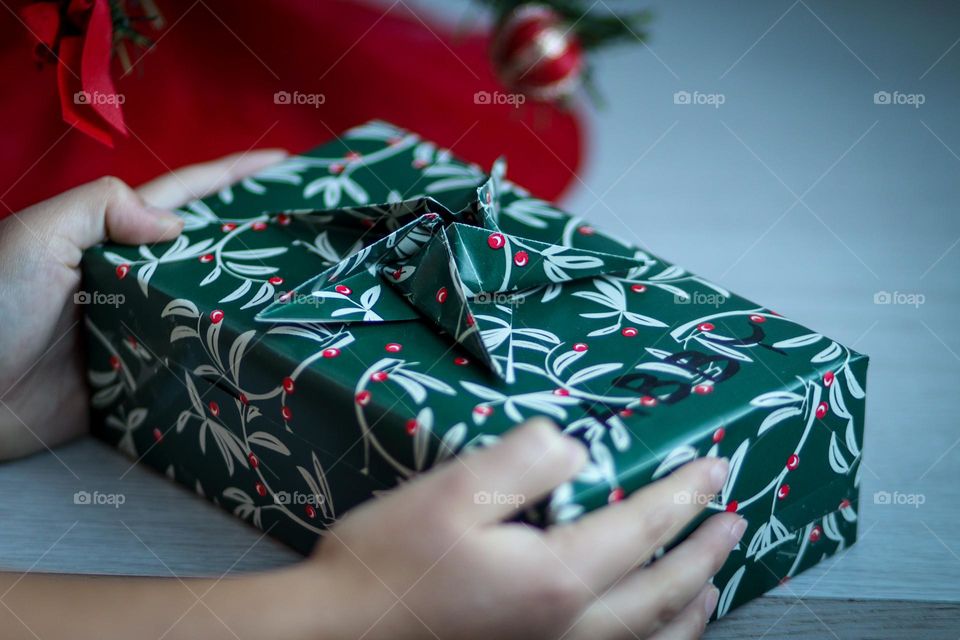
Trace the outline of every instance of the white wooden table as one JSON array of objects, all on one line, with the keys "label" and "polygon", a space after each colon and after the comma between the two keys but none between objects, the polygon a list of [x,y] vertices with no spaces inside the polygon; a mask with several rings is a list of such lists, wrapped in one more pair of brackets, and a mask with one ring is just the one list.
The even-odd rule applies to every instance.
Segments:
[{"label": "white wooden table", "polygon": [[[960,614],[960,512],[956,505],[960,475],[960,283],[960,118],[960,7],[943,3],[781,1],[728,4],[659,2],[650,45],[613,51],[597,59],[598,82],[610,106],[590,115],[591,159],[564,205],[668,258],[871,355],[859,542],[849,551],[817,567],[711,627],[710,637],[957,637]],[[97,442],[87,440],[0,468],[0,565],[3,569],[166,575],[211,575],[272,567],[297,560],[296,554],[148,470],[135,466]],[[73,504],[77,490],[123,493],[127,502],[117,509]],[[873,303],[880,291],[923,295],[923,305]],[[721,106],[673,103],[677,91],[724,97]],[[898,96],[922,94],[923,105],[874,104],[878,90]],[[919,505],[876,503],[875,491],[908,497]],[[461,4],[440,10],[449,19],[461,17]]]}]

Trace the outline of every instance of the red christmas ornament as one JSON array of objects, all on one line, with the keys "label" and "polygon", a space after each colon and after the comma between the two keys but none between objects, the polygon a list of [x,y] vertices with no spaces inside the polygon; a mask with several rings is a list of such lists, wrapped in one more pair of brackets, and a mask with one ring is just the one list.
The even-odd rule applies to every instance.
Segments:
[{"label": "red christmas ornament", "polygon": [[568,96],[579,86],[584,68],[583,51],[578,37],[557,12],[545,5],[527,4],[519,7],[505,16],[493,38],[491,54],[495,72],[501,81],[512,90],[542,101],[555,101]]}]

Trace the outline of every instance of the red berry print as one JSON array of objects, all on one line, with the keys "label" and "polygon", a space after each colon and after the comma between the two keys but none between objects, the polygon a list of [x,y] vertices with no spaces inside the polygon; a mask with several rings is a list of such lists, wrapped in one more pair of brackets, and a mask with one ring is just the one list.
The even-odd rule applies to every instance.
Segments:
[{"label": "red berry print", "polygon": [[109,364],[113,370],[118,370],[122,367],[122,363],[118,356],[112,354],[109,359]]},{"label": "red berry print", "polygon": [[819,541],[822,534],[822,529],[818,526],[814,526],[809,535],[809,540],[811,543],[815,543]]},{"label": "red berry print", "polygon": [[625,409],[621,409],[618,413],[621,418],[628,418],[632,416],[633,414],[633,410],[629,408],[623,408]]},{"label": "red berry print", "polygon": [[339,163],[333,163],[329,165],[328,169],[330,173],[335,175],[341,173],[343,170],[343,165]]},{"label": "red berry print", "polygon": [[249,400],[245,393],[240,393],[239,398],[240,402],[245,406],[249,404]]},{"label": "red berry print", "polygon": [[335,286],[335,291],[343,295],[349,295],[352,293],[352,289],[350,287],[341,284]]},{"label": "red berry print", "polygon": [[130,265],[125,263],[117,266],[115,270],[116,277],[121,280],[125,278],[128,274],[130,269]]},{"label": "red berry print", "polygon": [[422,169],[428,165],[427,161],[423,159],[414,159],[411,164],[415,168]]},{"label": "red berry print", "polygon": [[402,345],[398,343],[389,343],[385,346],[385,350],[390,353],[398,353],[402,351]]},{"label": "red berry print", "polygon": [[387,380],[389,376],[386,371],[376,371],[371,376],[371,380],[375,382],[383,382]]},{"label": "red berry print", "polygon": [[210,314],[210,319],[213,324],[218,324],[223,320],[224,316],[224,312],[219,309],[215,309]]},{"label": "red berry print", "polygon": [[350,162],[354,162],[358,160],[362,157],[361,154],[355,151],[350,151],[345,154],[345,159]]},{"label": "red berry print", "polygon": [[398,281],[402,278],[403,274],[402,269],[396,269],[391,274],[394,279],[394,280]]},{"label": "red berry print", "polygon": [[335,358],[339,356],[341,352],[339,348],[332,348],[325,349],[322,353],[323,358]]},{"label": "red berry print", "polygon": [[736,512],[739,506],[738,501],[734,500],[730,500],[727,504],[724,511],[731,512]]},{"label": "red berry print", "polygon": [[500,233],[494,233],[487,237],[487,243],[490,248],[496,250],[502,249],[506,242],[505,237]]},{"label": "red berry print", "polygon": [[267,223],[263,221],[257,221],[251,225],[252,231],[264,231],[267,227]]},{"label": "red berry print", "polygon": [[466,366],[470,363],[468,359],[464,357],[459,356],[454,358],[454,364],[458,366]]},{"label": "red berry print", "polygon": [[785,499],[789,494],[790,490],[790,486],[787,484],[782,484],[779,488],[777,492],[777,497],[781,500]]},{"label": "red berry print", "polygon": [[823,401],[818,404],[815,412],[818,419],[823,419],[827,415],[829,408],[828,402]]},{"label": "red berry print", "polygon": [[220,412],[220,407],[216,401],[210,401],[208,407],[210,412],[214,417],[218,417]]},{"label": "red berry print", "polygon": [[201,256],[200,255],[199,261],[202,263],[209,263],[213,261],[215,257],[214,254],[212,254],[208,253]]},{"label": "red berry print", "polygon": [[698,325],[698,329],[703,332],[710,332],[715,329],[715,325],[709,322],[705,322]]},{"label": "red berry print", "polygon": [[825,387],[830,387],[833,383],[835,379],[835,374],[831,371],[829,371],[824,374],[823,379],[823,383]]},{"label": "red berry print", "polygon": [[722,426],[714,431],[712,436],[712,440],[714,443],[718,443],[724,439],[725,435],[725,430]]},{"label": "red berry print", "polygon": [[759,324],[765,323],[766,319],[764,316],[758,314],[754,314],[749,316],[750,321]]},{"label": "red berry print", "polygon": [[799,464],[799,456],[794,453],[789,456],[786,463],[786,468],[791,471],[796,469]]},{"label": "red berry print", "polygon": [[529,261],[529,256],[526,251],[520,250],[515,253],[513,259],[514,264],[519,267],[523,267],[527,265]]},{"label": "red berry print", "polygon": [[640,402],[642,406],[648,407],[652,407],[658,405],[658,400],[656,397],[647,395],[640,398]]},{"label": "red berry print", "polygon": [[584,352],[588,350],[588,345],[584,343],[575,343],[572,348],[574,352]]},{"label": "red berry print", "polygon": [[255,490],[259,496],[264,497],[267,495],[267,488],[263,483],[258,481],[255,485]]},{"label": "red berry print", "polygon": [[635,293],[641,293],[645,292],[647,289],[646,285],[640,284],[634,284],[632,285],[631,286],[631,290]]},{"label": "red berry print", "polygon": [[493,412],[493,408],[487,405],[479,405],[474,408],[473,412],[481,416],[490,416]]},{"label": "red berry print", "polygon": [[305,512],[306,516],[310,519],[314,519],[317,515],[316,510],[313,506],[309,504],[305,506]]},{"label": "red berry print", "polygon": [[437,292],[435,297],[437,302],[441,304],[445,303],[447,299],[448,293],[446,287],[441,287]]},{"label": "red berry print", "polygon": [[229,232],[234,231],[237,227],[238,226],[234,223],[226,223],[221,226],[221,230],[224,232]]},{"label": "red berry print", "polygon": [[361,406],[366,406],[370,401],[373,395],[368,391],[364,390],[356,394],[355,399],[356,403]]},{"label": "red berry print", "polygon": [[558,396],[565,397],[569,396],[569,390],[568,390],[564,388],[558,388],[553,390],[553,394]]},{"label": "red berry print", "polygon": [[292,418],[292,411],[289,406],[281,406],[281,414],[284,420],[289,422]]},{"label": "red berry print", "polygon": [[292,394],[295,389],[295,384],[294,380],[290,377],[285,377],[282,382],[282,386],[284,390],[287,394]]},{"label": "red berry print", "polygon": [[704,383],[702,384],[694,385],[693,392],[699,395],[706,395],[712,393],[713,389],[713,385]]},{"label": "red berry print", "polygon": [[152,432],[153,437],[156,442],[161,442],[163,438],[163,434],[160,430],[159,428],[154,428]]},{"label": "red berry print", "polygon": [[621,334],[626,337],[634,337],[638,334],[638,330],[634,327],[625,327],[621,330]]},{"label": "red berry print", "polygon": [[259,465],[259,459],[254,453],[250,452],[247,457],[251,468],[256,469]]},{"label": "red berry print", "polygon": [[590,236],[595,235],[596,231],[593,227],[588,225],[583,225],[585,226],[580,226],[577,230],[579,234],[586,236]]},{"label": "red berry print", "polygon": [[473,315],[469,313],[466,316],[465,321],[467,326],[471,327],[475,325],[475,319]]},{"label": "red berry print", "polygon": [[268,279],[269,283],[273,285],[279,285],[283,283],[284,281],[282,277],[278,276],[273,276]]},{"label": "red berry print", "polygon": [[283,293],[278,298],[280,302],[284,302],[285,303],[289,301],[292,297],[294,293],[295,292],[291,290]]},{"label": "red berry print", "polygon": [[289,225],[291,221],[291,217],[287,214],[281,213],[276,216],[276,221],[279,225],[284,226]]},{"label": "red berry print", "polygon": [[405,426],[407,434],[411,436],[415,434],[419,426],[418,422],[416,418],[412,418],[407,420]]},{"label": "red berry print", "polygon": [[848,499],[844,499],[840,502],[839,507],[841,509],[846,509],[850,507],[851,505],[850,501]]},{"label": "red berry print", "polygon": [[608,503],[614,503],[619,502],[623,499],[625,494],[624,490],[620,487],[615,487],[610,493],[608,497]]}]

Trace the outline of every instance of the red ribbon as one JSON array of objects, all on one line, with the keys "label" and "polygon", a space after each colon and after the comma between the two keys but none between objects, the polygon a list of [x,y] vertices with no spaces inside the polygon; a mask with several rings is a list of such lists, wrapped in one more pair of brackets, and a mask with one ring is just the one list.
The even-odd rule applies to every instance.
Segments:
[{"label": "red ribbon", "polygon": [[116,93],[110,73],[113,27],[108,0],[71,0],[66,10],[66,19],[81,31],[81,35],[59,35],[63,25],[59,4],[54,2],[38,2],[27,5],[20,13],[35,39],[35,54],[40,60],[53,56],[57,61],[57,77],[63,121],[109,147],[113,147],[113,136],[127,134],[121,107],[124,97]]}]

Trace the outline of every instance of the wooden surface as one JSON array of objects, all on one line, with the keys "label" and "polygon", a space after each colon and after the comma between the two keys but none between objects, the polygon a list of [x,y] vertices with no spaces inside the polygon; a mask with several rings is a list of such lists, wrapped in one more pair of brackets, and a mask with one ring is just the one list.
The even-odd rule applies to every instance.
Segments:
[{"label": "wooden surface", "polygon": [[[598,82],[610,106],[589,116],[592,154],[565,205],[604,227],[871,355],[859,542],[849,551],[817,567],[712,626],[708,637],[829,638],[960,637],[960,512],[957,507],[960,472],[960,331],[960,214],[960,120],[955,116],[960,94],[960,13],[947,3],[783,2],[724,3],[657,3],[651,45],[612,52],[597,59]],[[148,470],[136,466],[90,439],[0,468],[0,569],[207,576],[276,566],[297,560],[292,552]],[[126,502],[118,508],[73,504],[77,490],[123,493]],[[922,107],[873,104],[876,90],[924,94]],[[675,91],[724,94],[722,107],[673,104]],[[922,305],[873,304],[879,291],[923,294]],[[875,503],[875,491],[911,497],[915,505]],[[452,19],[460,16],[461,4],[444,9]]]}]

